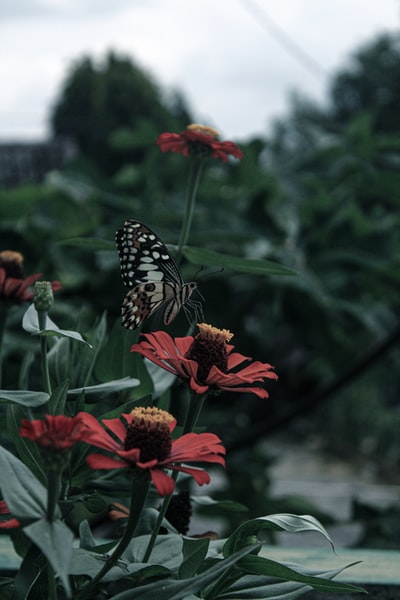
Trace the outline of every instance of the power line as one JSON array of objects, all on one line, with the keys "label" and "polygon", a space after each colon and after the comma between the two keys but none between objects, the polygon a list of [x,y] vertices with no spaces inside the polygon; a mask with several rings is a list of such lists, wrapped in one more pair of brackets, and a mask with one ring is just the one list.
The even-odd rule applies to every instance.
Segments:
[{"label": "power line", "polygon": [[321,65],[280,27],[276,22],[272,20],[260,6],[253,0],[238,0],[245,10],[251,14],[257,21],[263,29],[268,31],[277,42],[296,60],[302,64],[307,70],[312,72],[317,78],[325,77],[327,73],[326,69]]}]

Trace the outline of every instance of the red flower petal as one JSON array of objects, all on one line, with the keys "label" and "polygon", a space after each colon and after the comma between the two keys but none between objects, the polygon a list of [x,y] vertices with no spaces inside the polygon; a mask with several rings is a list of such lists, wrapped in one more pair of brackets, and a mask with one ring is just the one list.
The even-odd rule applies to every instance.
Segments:
[{"label": "red flower petal", "polygon": [[255,361],[242,368],[237,368],[245,361],[251,361],[251,358],[234,351],[234,346],[226,343],[227,357],[227,372],[220,371],[215,365],[211,366],[210,371],[203,382],[197,379],[199,366],[196,360],[185,358],[193,342],[193,337],[189,336],[173,339],[164,330],[150,334],[145,334],[143,340],[131,347],[131,351],[136,351],[154,363],[184,380],[188,381],[191,390],[199,395],[205,393],[211,387],[227,391],[255,393],[259,397],[265,398],[269,395],[263,388],[251,385],[258,382],[263,383],[265,379],[278,379],[270,364]]},{"label": "red flower petal", "polygon": [[188,467],[180,465],[170,467],[174,470],[186,473],[193,477],[198,485],[208,484],[210,481],[210,476],[205,470]]},{"label": "red flower petal", "polygon": [[20,522],[15,518],[10,518],[9,520],[0,522],[0,529],[13,529],[21,526]]},{"label": "red flower petal", "polygon": [[117,452],[121,447],[105,430],[96,418],[89,413],[82,412],[77,414],[88,428],[84,434],[83,441],[112,452]]},{"label": "red flower petal", "polygon": [[163,471],[159,469],[151,469],[150,473],[152,481],[158,492],[160,496],[171,495],[174,490],[175,484],[173,479]]},{"label": "red flower petal", "polygon": [[[20,522],[15,518],[11,517],[6,520],[2,521],[0,521],[0,528],[3,529],[12,529],[16,528],[20,526]],[[0,514],[3,515],[10,515],[10,512],[5,500],[1,500],[0,503]]]},{"label": "red flower petal", "polygon": [[122,460],[118,460],[114,458],[101,454],[92,453],[85,459],[90,468],[95,469],[108,469],[123,468],[127,467],[132,466],[129,462]]},{"label": "red flower petal", "polygon": [[[226,451],[221,442],[220,438],[214,434],[210,433],[187,433],[172,442],[171,452],[170,453],[169,462],[200,462],[205,461],[205,456],[208,457],[206,462],[219,462],[224,465],[224,459],[220,455],[224,455]],[[159,464],[164,464],[161,460]]]},{"label": "red flower petal", "polygon": [[[79,413],[83,422],[87,427],[85,441],[100,448],[113,452],[115,456],[111,457],[98,453],[90,454],[86,460],[90,467],[96,469],[104,469],[123,468],[129,466],[148,471],[159,494],[164,495],[172,493],[174,486],[174,480],[165,473],[164,469],[182,470],[192,475],[190,467],[181,467],[180,463],[185,462],[217,463],[225,465],[224,459],[225,449],[216,435],[207,433],[196,434],[192,433],[184,435],[171,443],[171,449],[168,456],[161,461],[156,458],[144,462],[140,461],[140,448],[134,448],[125,451],[124,446],[128,425],[135,417],[131,415],[122,415],[123,420],[117,419],[104,420],[104,424],[120,441],[114,440],[93,416],[87,413]],[[209,475],[203,470],[193,469],[193,477],[201,484],[209,481]],[[169,424],[170,432],[177,425],[174,418]]]},{"label": "red flower petal", "polygon": [[197,144],[209,147],[212,152],[212,156],[221,160],[227,162],[229,156],[233,156],[239,159],[243,158],[243,153],[237,145],[230,141],[218,141],[215,136],[205,132],[200,131],[197,129],[189,128],[179,134],[166,132],[159,135],[156,142],[162,152],[171,151],[181,153],[185,156],[190,156],[191,144]]},{"label": "red flower petal", "polygon": [[[124,442],[126,437],[126,427],[122,421],[118,418],[114,418],[112,419],[103,419],[102,422],[120,441]],[[132,416],[128,414],[123,414],[121,415],[128,425],[132,422]]]},{"label": "red flower petal", "polygon": [[175,133],[163,133],[157,138],[156,142],[162,152],[170,151],[175,152],[182,153],[187,156],[189,153],[186,142],[182,139],[180,135]]},{"label": "red flower petal", "polygon": [[86,427],[79,417],[69,417],[62,415],[45,415],[45,419],[39,419],[33,420],[23,419],[21,423],[20,432],[21,436],[28,438],[44,448],[50,448],[54,450],[62,450],[67,449],[86,438]]}]

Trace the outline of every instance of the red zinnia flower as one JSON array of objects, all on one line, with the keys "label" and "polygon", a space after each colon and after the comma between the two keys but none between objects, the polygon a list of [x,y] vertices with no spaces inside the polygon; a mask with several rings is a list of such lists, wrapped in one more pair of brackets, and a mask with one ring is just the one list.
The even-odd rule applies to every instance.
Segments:
[{"label": "red zinnia flower", "polygon": [[171,152],[181,153],[185,156],[194,156],[201,159],[209,156],[220,159],[226,163],[229,155],[233,156],[238,159],[242,159],[243,153],[237,145],[230,141],[221,142],[217,140],[218,132],[212,128],[196,124],[192,124],[188,126],[187,130],[179,134],[166,132],[161,134],[156,140],[162,152],[173,151]]},{"label": "red zinnia flower", "polygon": [[173,494],[174,481],[164,470],[169,469],[186,473],[193,477],[199,485],[209,483],[211,477],[202,469],[185,466],[181,463],[203,462],[225,464],[224,455],[225,449],[216,435],[209,433],[188,433],[173,441],[171,435],[176,425],[176,419],[166,411],[153,407],[137,407],[129,414],[122,414],[122,419],[116,418],[101,421],[109,431],[108,433],[93,416],[85,412],[83,418],[89,432],[88,443],[113,453],[119,458],[108,457],[103,454],[91,454],[86,459],[89,466],[94,469],[111,469],[129,467],[149,471],[153,483],[161,496]]},{"label": "red zinnia flower", "polygon": [[[42,275],[41,273],[31,275],[25,278],[23,272],[23,256],[21,253],[7,250],[0,252],[0,300],[10,300],[18,303],[32,300],[33,296],[33,292],[28,290]],[[53,291],[61,290],[61,284],[57,280],[50,283]]]},{"label": "red zinnia flower", "polygon": [[16,528],[20,526],[20,522],[15,518],[12,517],[8,518],[10,514],[10,512],[5,500],[1,500],[0,503],[0,515],[3,515],[8,517],[4,520],[0,520],[0,529],[12,529]]},{"label": "red zinnia flower", "polygon": [[35,442],[43,448],[58,451],[66,450],[70,448],[78,442],[83,440],[88,441],[88,433],[87,428],[82,417],[85,413],[79,413],[74,417],[69,417],[62,415],[45,415],[45,419],[39,419],[31,421],[27,419],[23,419],[19,431],[21,436],[29,439]]},{"label": "red zinnia flower", "polygon": [[160,331],[143,335],[145,340],[133,345],[130,351],[136,351],[154,363],[184,380],[188,380],[191,388],[196,394],[203,394],[211,388],[228,391],[253,393],[262,398],[268,398],[268,393],[264,388],[252,385],[257,382],[262,382],[266,379],[278,379],[277,375],[272,371],[273,367],[269,364],[255,361],[241,369],[236,369],[239,365],[250,358],[233,351],[234,346],[227,343],[232,338],[233,334],[226,330],[220,330],[204,323],[198,325],[199,333],[196,337],[189,336],[172,339],[166,332]]}]

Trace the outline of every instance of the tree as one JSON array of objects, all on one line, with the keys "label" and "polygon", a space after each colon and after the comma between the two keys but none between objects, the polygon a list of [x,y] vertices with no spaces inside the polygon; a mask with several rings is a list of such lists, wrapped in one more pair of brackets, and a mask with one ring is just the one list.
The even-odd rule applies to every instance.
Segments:
[{"label": "tree", "polygon": [[[104,62],[96,66],[91,58],[85,56],[72,66],[53,109],[51,124],[55,135],[70,138],[77,146],[79,151],[98,165],[105,174],[113,174],[127,159],[138,163],[143,157],[143,147],[155,138],[158,133],[169,128],[184,128],[190,118],[182,97],[174,95],[167,102],[160,89],[147,73],[136,65],[130,58],[119,56],[111,52],[107,56]],[[122,149],[113,147],[112,136],[121,130],[133,134],[136,139]]]},{"label": "tree", "polygon": [[349,68],[342,71],[334,78],[331,90],[332,108],[332,118],[339,121],[349,121],[353,116],[361,111],[368,111],[372,113],[377,130],[388,133],[400,130],[400,113],[399,109],[400,87],[400,36],[396,34],[385,34],[368,44],[356,53]]}]

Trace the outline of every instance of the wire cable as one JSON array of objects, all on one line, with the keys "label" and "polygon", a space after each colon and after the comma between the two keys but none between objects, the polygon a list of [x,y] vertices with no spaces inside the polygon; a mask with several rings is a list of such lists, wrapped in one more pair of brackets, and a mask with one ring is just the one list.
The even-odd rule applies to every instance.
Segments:
[{"label": "wire cable", "polygon": [[245,10],[253,16],[264,30],[268,31],[271,35],[286,51],[290,55],[305,68],[319,78],[326,77],[328,73],[326,69],[320,64],[282,29],[275,21],[271,19],[261,7],[253,0],[238,0]]}]

